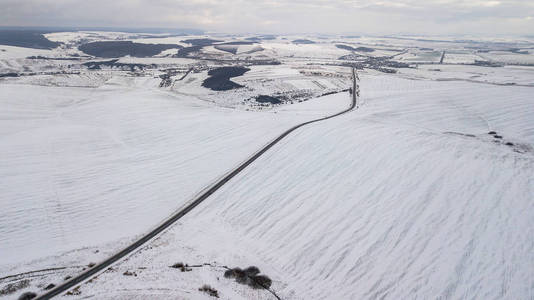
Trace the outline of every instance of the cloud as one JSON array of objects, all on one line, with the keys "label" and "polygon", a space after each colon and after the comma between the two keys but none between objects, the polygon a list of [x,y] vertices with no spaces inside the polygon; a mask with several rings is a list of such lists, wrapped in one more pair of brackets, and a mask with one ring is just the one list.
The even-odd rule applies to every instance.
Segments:
[{"label": "cloud", "polygon": [[355,0],[230,0],[223,1],[207,0],[91,0],[3,0],[0,4],[0,26],[100,26],[135,27],[194,27],[207,30],[223,32],[310,33],[346,33],[350,32],[377,34],[409,33],[424,34],[452,34],[461,33],[484,34],[523,34],[534,32],[534,2],[530,0]]}]

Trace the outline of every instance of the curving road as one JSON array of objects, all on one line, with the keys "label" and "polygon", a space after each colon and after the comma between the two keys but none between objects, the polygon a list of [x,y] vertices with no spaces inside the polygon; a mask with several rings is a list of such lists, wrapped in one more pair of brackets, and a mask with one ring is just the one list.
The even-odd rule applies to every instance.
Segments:
[{"label": "curving road", "polygon": [[357,106],[357,95],[360,94],[354,91],[359,91],[357,84],[357,75],[355,69],[352,67],[352,77],[353,81],[352,94],[352,100],[351,105],[347,109],[332,115],[325,117],[305,122],[295,126],[287,130],[235,169],[202,193],[184,208],[173,215],[162,223],[157,227],[124,249],[84,272],[74,277],[68,281],[35,298],[40,300],[45,299],[50,299],[89,279],[101,271],[105,269],[137,249],[166,229],[192,210],[243,170],[249,165],[284,138],[291,133],[299,128],[312,123],[318,122],[336,117],[351,111]]}]

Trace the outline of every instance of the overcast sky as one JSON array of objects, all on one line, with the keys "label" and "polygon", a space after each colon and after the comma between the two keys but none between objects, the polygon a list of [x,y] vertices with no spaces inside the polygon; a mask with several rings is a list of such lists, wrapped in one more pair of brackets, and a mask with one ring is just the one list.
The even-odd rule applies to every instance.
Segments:
[{"label": "overcast sky", "polygon": [[182,27],[203,29],[208,31],[244,33],[325,33],[345,34],[350,33],[377,34],[391,34],[404,33],[437,35],[450,34],[480,34],[484,35],[511,34],[515,35],[534,34],[534,0],[354,0],[165,0],[0,0],[0,25],[7,26],[87,26],[110,27]]}]

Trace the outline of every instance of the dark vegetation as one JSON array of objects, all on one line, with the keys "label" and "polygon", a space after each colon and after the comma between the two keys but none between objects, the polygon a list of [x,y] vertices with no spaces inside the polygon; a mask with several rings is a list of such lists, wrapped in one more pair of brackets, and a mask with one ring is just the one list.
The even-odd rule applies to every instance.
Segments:
[{"label": "dark vegetation", "polygon": [[74,289],[67,292],[66,295],[79,295],[81,294],[80,287],[81,286],[78,286],[74,288]]},{"label": "dark vegetation", "polygon": [[142,70],[149,67],[157,67],[154,65],[139,64],[119,63],[117,58],[112,60],[104,61],[94,61],[83,63],[82,65],[86,66],[89,70],[101,70],[103,66],[111,68],[118,68],[124,70],[128,70],[133,71],[138,70]]},{"label": "dark vegetation", "polygon": [[133,272],[126,270],[128,271],[126,271],[122,274],[125,276],[135,276],[136,278],[137,274],[134,272]]},{"label": "dark vegetation", "polygon": [[190,44],[193,46],[208,46],[213,44],[216,43],[222,42],[221,40],[217,40],[205,38],[203,39],[192,39],[182,40],[181,42]]},{"label": "dark vegetation", "polygon": [[0,74],[0,78],[5,77],[19,77],[19,74],[18,73],[10,72],[11,73],[6,73]]},{"label": "dark vegetation", "polygon": [[283,101],[278,98],[266,95],[260,95],[255,98],[256,102],[263,103],[279,104],[282,103],[282,102]]},{"label": "dark vegetation", "polygon": [[180,269],[182,273],[183,272],[188,272],[192,270],[192,268],[191,268],[186,264],[181,263],[183,262],[178,262],[180,263],[176,263],[170,267],[173,268]]},{"label": "dark vegetation", "polygon": [[492,67],[503,67],[504,65],[502,63],[494,62],[487,61],[475,60],[476,61],[472,64],[477,66]]},{"label": "dark vegetation", "polygon": [[181,48],[175,56],[176,57],[189,57],[190,55],[201,51],[203,47],[214,45],[215,48],[220,50],[229,52],[233,54],[237,54],[237,47],[224,47],[226,46],[235,45],[233,46],[242,45],[254,44],[249,41],[236,41],[224,43],[220,40],[208,39],[190,39],[188,40],[183,40],[182,42],[191,44],[193,46]]},{"label": "dark vegetation", "polygon": [[186,47],[179,49],[175,57],[187,57],[192,53],[198,52],[205,46],[193,46],[189,47]]},{"label": "dark vegetation", "polygon": [[204,285],[198,290],[204,292],[213,297],[218,298],[219,298],[218,291],[215,289],[208,285]]},{"label": "dark vegetation", "polygon": [[1,289],[0,290],[0,296],[8,295],[13,293],[21,289],[28,287],[30,282],[30,281],[26,279],[17,282],[11,283],[8,284]]},{"label": "dark vegetation", "polygon": [[234,278],[238,283],[242,284],[247,285],[255,289],[259,289],[263,288],[268,290],[272,284],[272,280],[268,276],[264,275],[260,275],[260,269],[254,266],[250,266],[250,267],[243,269],[237,267],[232,269],[228,269],[224,274],[224,278]]},{"label": "dark vegetation", "polygon": [[24,293],[20,296],[19,296],[18,300],[29,300],[34,298],[38,295],[36,293],[32,292],[26,292]]},{"label": "dark vegetation", "polygon": [[52,49],[58,47],[60,43],[51,41],[44,37],[43,33],[47,32],[32,30],[0,30],[0,44],[5,45],[22,47],[40,49]]},{"label": "dark vegetation", "polygon": [[171,79],[172,74],[170,73],[166,73],[159,76],[162,81],[160,83],[159,87],[168,87],[172,85],[172,77]]},{"label": "dark vegetation", "polygon": [[[410,64],[394,61],[389,58],[391,57],[373,57],[359,56],[347,55],[339,58],[341,60],[347,60],[352,62],[343,63],[342,66],[354,67],[358,69],[368,68],[369,69],[374,69],[381,72],[386,73],[394,73],[398,72],[393,68],[410,68]],[[358,61],[352,61],[356,59]]]},{"label": "dark vegetation", "polygon": [[315,42],[307,39],[299,39],[291,41],[295,44],[315,44]]},{"label": "dark vegetation", "polygon": [[351,51],[362,52],[372,52],[376,51],[372,48],[364,47],[359,47],[355,48],[351,46],[339,44],[336,44],[336,46],[337,48]]},{"label": "dark vegetation", "polygon": [[512,48],[508,50],[510,51],[510,52],[518,54],[529,54],[529,51],[527,50],[522,50],[519,48]]},{"label": "dark vegetation", "polygon": [[129,55],[133,57],[150,57],[158,54],[167,49],[182,48],[181,46],[174,44],[150,44],[136,43],[129,41],[102,41],[98,42],[93,42],[80,45],[78,49],[87,54],[98,57],[109,58],[114,58]]},{"label": "dark vegetation", "polygon": [[221,67],[219,68],[213,69],[208,72],[209,77],[203,81],[202,86],[210,89],[216,91],[222,91],[234,89],[244,87],[230,80],[230,78],[240,76],[251,69],[244,67]]}]

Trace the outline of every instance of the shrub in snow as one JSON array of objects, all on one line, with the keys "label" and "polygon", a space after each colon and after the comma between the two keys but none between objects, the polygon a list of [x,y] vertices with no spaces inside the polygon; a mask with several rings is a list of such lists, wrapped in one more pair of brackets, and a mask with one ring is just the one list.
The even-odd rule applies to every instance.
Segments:
[{"label": "shrub in snow", "polygon": [[35,298],[37,295],[36,293],[30,292],[26,292],[22,294],[18,299],[19,300],[27,300]]},{"label": "shrub in snow", "polygon": [[182,262],[178,262],[171,266],[171,268],[175,268],[179,269],[183,272],[187,272],[192,270],[193,269],[189,268],[187,264],[184,265]]},{"label": "shrub in snow", "polygon": [[265,275],[259,275],[260,271],[258,267],[251,266],[243,270],[239,268],[228,269],[224,274],[224,278],[235,278],[236,282],[247,285],[253,288],[257,289],[262,288],[269,289],[272,283],[271,279]]},{"label": "shrub in snow", "polygon": [[251,266],[247,268],[244,271],[246,274],[247,275],[252,277],[258,275],[260,272],[259,268],[255,266]]},{"label": "shrub in snow", "polygon": [[253,280],[253,285],[252,287],[257,289],[262,288],[269,289],[272,283],[272,280],[268,277],[265,275],[257,275],[252,278]]},{"label": "shrub in snow", "polygon": [[218,291],[215,289],[208,285],[203,285],[200,289],[199,287],[199,291],[205,292],[206,293],[213,297],[219,298]]}]

